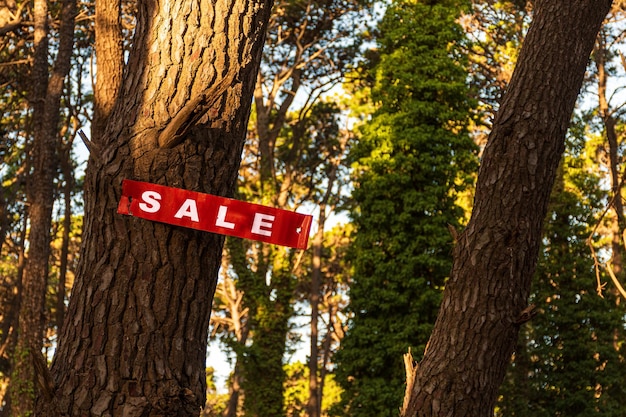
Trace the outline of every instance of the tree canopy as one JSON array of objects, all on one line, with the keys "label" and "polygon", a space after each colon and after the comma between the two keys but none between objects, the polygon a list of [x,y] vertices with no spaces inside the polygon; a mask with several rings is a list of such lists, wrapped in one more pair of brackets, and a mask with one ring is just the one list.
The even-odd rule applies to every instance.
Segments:
[{"label": "tree canopy", "polygon": [[434,322],[442,291],[451,266],[450,254],[453,238],[447,228],[459,228],[464,213],[458,202],[459,195],[470,186],[476,167],[476,148],[467,131],[474,104],[467,82],[467,59],[462,53],[463,34],[460,26],[455,23],[464,5],[458,2],[430,4],[395,2],[388,7],[379,25],[378,47],[367,66],[356,72],[355,88],[368,89],[368,97],[374,110],[361,127],[357,142],[351,149],[354,188],[351,213],[356,229],[355,239],[351,248],[354,271],[349,293],[351,318],[337,358],[339,380],[344,389],[343,404],[345,415],[356,416],[366,415],[395,416],[404,391],[404,369],[402,356],[409,348],[418,353],[423,351]]}]

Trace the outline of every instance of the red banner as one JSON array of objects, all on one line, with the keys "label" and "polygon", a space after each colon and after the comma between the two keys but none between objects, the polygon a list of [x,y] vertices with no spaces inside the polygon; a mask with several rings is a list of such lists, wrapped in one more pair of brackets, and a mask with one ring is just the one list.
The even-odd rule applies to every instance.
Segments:
[{"label": "red banner", "polygon": [[174,225],[227,235],[250,239],[301,249],[307,248],[312,216],[222,197],[154,184],[124,179],[121,199],[118,206],[118,213]]}]

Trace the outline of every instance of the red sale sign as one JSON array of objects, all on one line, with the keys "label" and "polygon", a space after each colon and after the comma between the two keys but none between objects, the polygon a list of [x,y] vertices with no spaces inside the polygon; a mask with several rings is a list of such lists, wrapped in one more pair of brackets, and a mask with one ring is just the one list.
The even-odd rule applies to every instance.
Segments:
[{"label": "red sale sign", "polygon": [[154,184],[124,179],[122,187],[122,195],[118,207],[117,213],[169,224],[222,234],[256,240],[279,245],[302,249],[307,247],[312,216],[303,214],[222,197]]}]

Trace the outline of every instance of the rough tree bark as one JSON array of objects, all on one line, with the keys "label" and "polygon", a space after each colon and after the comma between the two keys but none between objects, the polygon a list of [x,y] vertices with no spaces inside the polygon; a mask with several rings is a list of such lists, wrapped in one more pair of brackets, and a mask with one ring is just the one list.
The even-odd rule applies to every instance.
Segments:
[{"label": "rough tree bark", "polygon": [[[271,6],[271,0],[225,0],[188,2],[183,0],[164,2],[145,0],[139,2],[135,35],[122,80],[120,92],[112,107],[99,107],[106,118],[103,132],[92,132],[91,153],[85,181],[85,218],[80,263],[64,326],[51,370],[58,411],[39,401],[40,415],[161,416],[197,416],[205,400],[205,358],[209,317],[221,256],[223,237],[115,214],[123,179],[128,178],[225,196],[231,194],[236,178],[247,126],[253,89]],[[97,83],[110,82],[99,77]]]},{"label": "rough tree bark", "polygon": [[533,314],[527,304],[531,279],[536,266],[542,226],[550,193],[564,146],[564,139],[589,56],[601,24],[611,5],[611,0],[536,0],[535,17],[521,51],[519,60],[495,121],[480,168],[472,216],[466,229],[458,237],[450,279],[446,286],[440,312],[423,359],[410,378],[402,416],[466,416],[483,417],[492,416],[497,393],[516,342],[520,324]]}]

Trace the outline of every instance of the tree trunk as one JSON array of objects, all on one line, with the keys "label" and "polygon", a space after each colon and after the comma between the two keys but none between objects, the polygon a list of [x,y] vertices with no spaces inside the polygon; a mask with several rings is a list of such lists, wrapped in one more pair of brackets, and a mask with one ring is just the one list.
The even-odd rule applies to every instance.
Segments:
[{"label": "tree trunk", "polygon": [[[51,74],[48,70],[48,10],[46,2],[37,0],[34,4],[35,35],[34,40],[35,48],[32,75],[32,90],[31,102],[33,119],[33,171],[28,183],[27,194],[29,209],[30,229],[22,289],[14,370],[11,383],[12,416],[26,416],[34,410],[35,396],[46,389],[37,384],[47,371],[42,356],[43,332],[45,320],[45,297],[47,284],[50,247],[54,181],[58,165],[56,153],[58,138],[58,129],[60,101],[65,79],[70,69],[70,59],[73,51],[74,21],[76,5],[75,0],[66,0],[62,1],[61,21],[56,62]],[[37,365],[43,361],[44,367],[37,370]]]},{"label": "tree trunk", "polygon": [[43,336],[43,322],[44,296],[47,277],[47,266],[49,250],[52,203],[52,188],[44,183],[50,175],[52,158],[55,147],[47,142],[50,136],[39,128],[45,109],[45,97],[48,80],[47,57],[48,42],[47,5],[45,1],[34,1],[33,6],[34,30],[34,44],[30,99],[34,124],[34,136],[32,158],[33,173],[29,178],[27,187],[28,213],[31,223],[28,249],[22,281],[18,319],[17,343],[13,357],[13,364],[10,387],[11,405],[11,415],[17,417],[24,416],[33,411],[35,397],[35,377],[30,352],[41,352]]},{"label": "tree trunk", "polygon": [[569,1],[544,0],[535,2],[536,14],[522,49],[518,63],[496,119],[485,151],[479,174],[472,217],[466,229],[460,235],[453,254],[454,262],[439,314],[422,362],[414,371],[412,389],[408,389],[402,416],[463,416],[486,417],[492,415],[498,388],[502,381],[517,339],[520,324],[528,319],[527,298],[529,294],[531,278],[535,270],[543,220],[546,214],[549,196],[564,146],[564,139],[589,56],[600,26],[611,5],[609,0],[573,0]]},{"label": "tree trunk", "polygon": [[322,254],[326,204],[320,205],[320,216],[318,220],[318,229],[314,237],[312,244],[312,260],[311,283],[309,298],[311,310],[310,335],[310,353],[308,366],[309,368],[309,395],[307,405],[307,411],[308,417],[319,417],[321,413],[320,410],[321,401],[318,380],[318,364],[319,354],[318,349],[319,335],[318,328],[321,274],[321,262]]},{"label": "tree trunk", "polygon": [[229,391],[229,397],[226,408],[222,414],[223,417],[237,417],[240,406],[241,388],[241,383],[242,379],[240,366],[237,358],[231,377]]},{"label": "tree trunk", "polygon": [[622,183],[622,178],[619,172],[619,151],[618,134],[616,129],[617,125],[617,121],[610,107],[609,101],[607,97],[607,92],[609,72],[607,68],[607,48],[603,37],[599,35],[597,45],[593,55],[597,70],[598,96],[599,114],[602,120],[604,127],[608,145],[608,162],[610,174],[611,193],[610,200],[615,216],[611,221],[610,231],[611,233],[611,259],[612,269],[615,275],[618,279],[622,278],[623,268],[622,230],[624,230],[625,223],[624,216],[624,207],[621,193]]},{"label": "tree trunk", "polygon": [[[205,401],[205,359],[210,311],[220,265],[223,237],[216,235],[115,214],[123,179],[128,178],[224,196],[231,195],[236,178],[247,126],[253,89],[271,5],[270,1],[177,1],[162,3],[149,0],[139,3],[135,35],[119,96],[111,110],[104,132],[94,132],[91,153],[85,181],[85,218],[80,263],[64,326],[52,367],[56,396],[61,413],[74,416],[87,414],[121,416],[197,416]],[[98,78],[99,84],[110,80]]]},{"label": "tree trunk", "polygon": [[61,170],[64,180],[63,190],[64,212],[64,217],[62,223],[62,239],[60,255],[59,278],[57,287],[56,316],[57,333],[62,327],[65,316],[65,310],[66,290],[69,250],[69,246],[71,237],[72,219],[72,195],[75,183],[74,173],[71,158],[71,149],[73,141],[69,141],[68,143],[64,144],[61,151],[62,155],[60,161]]},{"label": "tree trunk", "polygon": [[[12,359],[17,345],[17,332],[21,300],[23,276],[24,275],[27,227],[28,219],[24,210],[20,210],[21,225],[20,228],[19,246],[15,249],[17,257],[16,274],[12,283],[13,290],[8,302],[4,303],[2,312],[4,316],[0,328],[2,344],[0,347],[0,359],[4,360],[6,358]],[[5,393],[5,396],[0,401],[4,400],[4,406],[0,416],[5,417],[12,415],[11,397],[10,393],[11,385]],[[2,371],[5,375],[11,375],[13,363],[10,360],[3,364]]]},{"label": "tree trunk", "polygon": [[326,191],[319,204],[319,208],[318,229],[314,237],[312,244],[312,260],[311,283],[309,298],[311,309],[310,338],[309,377],[309,396],[307,404],[308,417],[321,417],[321,404],[323,393],[323,374],[320,376],[318,371],[319,367],[319,331],[318,327],[319,315],[320,294],[322,278],[322,257],[324,238],[325,225],[327,217],[326,213],[333,191],[335,181],[337,176],[338,166],[340,162],[340,158],[335,158],[328,174],[328,181]]},{"label": "tree trunk", "polygon": [[121,20],[121,0],[98,0],[95,4],[95,47],[97,63],[97,81],[94,88],[94,114],[91,129],[93,141],[97,142],[101,140],[97,135],[104,134],[107,122],[120,92],[124,65],[123,52],[123,40]]}]

